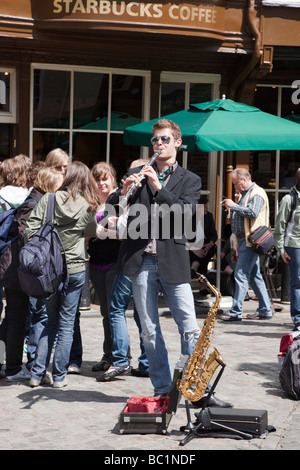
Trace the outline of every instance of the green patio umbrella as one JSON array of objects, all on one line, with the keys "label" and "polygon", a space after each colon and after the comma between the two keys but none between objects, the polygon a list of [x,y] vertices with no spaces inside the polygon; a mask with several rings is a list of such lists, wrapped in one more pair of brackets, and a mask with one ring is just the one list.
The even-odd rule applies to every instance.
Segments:
[{"label": "green patio umbrella", "polygon": [[[223,175],[223,151],[260,150],[295,150],[300,149],[300,126],[296,123],[262,111],[257,108],[223,98],[208,102],[193,104],[187,109],[126,128],[124,132],[124,143],[132,145],[151,146],[152,126],[158,119],[167,118],[177,123],[181,129],[183,142],[182,150],[193,151],[197,148],[202,152],[220,151],[220,175]],[[221,225],[222,215],[221,201],[222,197],[222,177],[220,177],[218,226],[217,265],[217,288],[220,284]]]},{"label": "green patio umbrella", "polygon": [[[188,109],[161,117],[171,119],[178,124],[182,131],[183,143],[183,150],[194,151],[196,147],[202,152],[217,151],[262,150],[293,150],[300,149],[300,129],[299,124],[262,111],[257,108],[227,99],[219,99],[214,101],[190,105]],[[124,144],[151,146],[150,139],[152,135],[152,125],[160,118],[155,119],[126,128],[124,132]]]}]

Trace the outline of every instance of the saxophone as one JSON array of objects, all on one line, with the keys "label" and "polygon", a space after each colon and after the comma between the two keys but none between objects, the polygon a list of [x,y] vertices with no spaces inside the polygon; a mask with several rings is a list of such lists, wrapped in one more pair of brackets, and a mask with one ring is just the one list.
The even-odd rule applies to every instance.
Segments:
[{"label": "saxophone", "polygon": [[217,298],[209,310],[207,317],[195,346],[193,352],[188,361],[182,377],[177,383],[177,389],[181,392],[185,399],[192,402],[200,400],[203,396],[212,377],[218,366],[222,364],[227,365],[215,347],[214,350],[207,359],[208,351],[215,324],[215,319],[221,299],[221,295],[218,289],[210,284],[206,277],[200,274],[199,279],[200,283],[204,281]]}]

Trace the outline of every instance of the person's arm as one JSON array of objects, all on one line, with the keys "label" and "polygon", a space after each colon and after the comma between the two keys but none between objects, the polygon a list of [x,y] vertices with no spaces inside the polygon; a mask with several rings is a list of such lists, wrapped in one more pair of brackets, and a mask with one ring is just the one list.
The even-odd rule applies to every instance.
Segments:
[{"label": "person's arm", "polygon": [[24,231],[24,241],[26,244],[45,222],[46,218],[47,205],[48,199],[48,194],[45,194],[35,206],[26,222],[26,227]]},{"label": "person's arm", "polygon": [[225,198],[221,203],[225,208],[238,213],[241,217],[243,217],[251,219],[257,218],[263,206],[264,202],[263,198],[262,197],[258,195],[254,195],[249,201],[246,207],[234,202],[233,200]]},{"label": "person's arm", "polygon": [[126,195],[132,183],[136,182],[137,181],[138,175],[140,169],[141,168],[137,167],[136,168],[129,170],[129,172],[124,175],[118,188],[109,195],[106,202],[106,205],[109,205],[113,206],[119,203],[120,199],[122,199],[122,197]]},{"label": "person's arm", "polygon": [[259,214],[260,213],[264,203],[264,199],[260,196],[258,195],[254,195],[249,201],[246,207],[244,207],[238,204],[237,204],[231,209],[239,213],[239,215],[246,218],[253,219],[257,218]]},{"label": "person's arm", "polygon": [[279,253],[285,263],[289,263],[288,262],[290,258],[286,252],[284,246],[284,241],[287,224],[289,219],[291,208],[291,200],[290,195],[285,195],[281,201],[275,223],[274,232],[274,242],[276,249]]}]

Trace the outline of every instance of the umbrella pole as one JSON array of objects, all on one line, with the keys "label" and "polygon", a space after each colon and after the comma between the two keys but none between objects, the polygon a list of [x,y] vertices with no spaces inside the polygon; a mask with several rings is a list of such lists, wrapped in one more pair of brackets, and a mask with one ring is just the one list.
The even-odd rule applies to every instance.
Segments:
[{"label": "umbrella pole", "polygon": [[219,193],[218,216],[218,232],[217,255],[217,265],[216,282],[216,286],[219,291],[220,291],[220,286],[221,266],[221,243],[222,221],[222,204],[221,206],[222,197],[223,191],[222,193],[223,183],[223,167],[224,153],[222,150],[220,153],[219,180]]}]

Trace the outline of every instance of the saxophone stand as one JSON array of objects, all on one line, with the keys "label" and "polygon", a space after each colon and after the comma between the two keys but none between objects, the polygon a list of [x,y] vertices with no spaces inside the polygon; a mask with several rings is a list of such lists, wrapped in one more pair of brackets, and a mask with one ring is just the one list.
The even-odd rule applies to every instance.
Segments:
[{"label": "saxophone stand", "polygon": [[[190,405],[187,399],[185,401],[185,405],[187,417],[187,425],[180,428],[180,431],[188,431],[187,436],[179,442],[180,446],[183,446],[189,442],[194,436],[199,437],[220,437],[224,438],[247,439],[251,439],[252,435],[246,433],[229,427],[212,420],[209,413],[209,407],[206,406],[218,383],[224,371],[225,365],[221,360],[215,359],[219,362],[221,369],[216,378],[208,394],[205,398],[201,411],[197,415],[197,423],[195,426],[191,420]],[[207,431],[209,432],[202,432]]]}]

